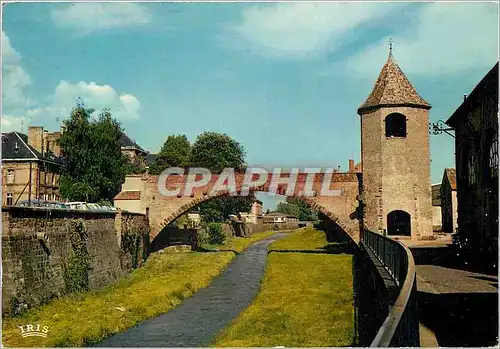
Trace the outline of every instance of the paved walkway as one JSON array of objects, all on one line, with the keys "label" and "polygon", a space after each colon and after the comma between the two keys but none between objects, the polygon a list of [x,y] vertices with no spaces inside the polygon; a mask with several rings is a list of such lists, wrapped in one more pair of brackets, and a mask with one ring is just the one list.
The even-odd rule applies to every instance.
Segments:
[{"label": "paved walkway", "polygon": [[417,267],[417,289],[421,338],[421,346],[425,347],[450,346],[472,346],[477,347],[497,345],[498,329],[498,276],[467,271],[465,266],[459,261],[451,248],[443,246],[416,246],[411,248]]},{"label": "paved walkway", "polygon": [[256,242],[231,262],[225,271],[215,278],[209,286],[196,292],[192,297],[185,299],[180,306],[164,314],[152,319],[144,321],[137,326],[126,331],[115,335],[101,342],[96,346],[103,347],[192,347],[209,346],[215,334],[228,325],[243,310],[251,303],[259,291],[261,279],[264,274],[267,256],[267,248],[270,243],[287,235],[279,233],[269,238]]}]

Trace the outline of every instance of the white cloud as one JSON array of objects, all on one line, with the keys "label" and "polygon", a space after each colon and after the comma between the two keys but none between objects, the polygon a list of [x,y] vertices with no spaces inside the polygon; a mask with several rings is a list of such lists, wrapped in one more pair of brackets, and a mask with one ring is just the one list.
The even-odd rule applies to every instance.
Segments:
[{"label": "white cloud", "polygon": [[364,24],[379,20],[385,15],[399,8],[399,4],[369,3],[282,3],[278,4],[255,6],[244,11],[242,22],[232,28],[238,37],[236,41],[247,40],[242,44],[251,46],[262,53],[276,56],[299,57],[316,54],[323,51],[327,48],[331,52],[346,42],[348,32]]},{"label": "white cloud", "polygon": [[104,108],[109,108],[113,117],[122,121],[127,120],[134,120],[139,118],[140,103],[134,95],[128,94],[118,94],[110,85],[99,85],[94,82],[84,82],[72,83],[65,81],[61,81],[57,87],[54,94],[50,99],[50,105],[42,108],[31,109],[26,112],[26,115],[33,118],[49,115],[55,118],[64,119],[68,117],[72,109],[76,106],[76,102],[78,98],[82,99],[86,106],[95,109],[97,113],[101,112]]},{"label": "white cloud", "polygon": [[[394,41],[394,57],[405,73],[412,75],[441,75],[459,73],[472,68],[490,69],[498,59],[498,4],[490,3],[431,3],[425,5],[417,15],[414,30],[408,30],[406,34],[392,37]],[[388,36],[349,59],[346,64],[350,71],[355,72],[370,79],[375,79],[387,57],[388,51]]]},{"label": "white cloud", "polygon": [[26,87],[31,84],[31,78],[24,69],[20,66],[20,56],[18,52],[14,50],[7,35],[2,31],[2,84],[2,109],[4,113],[18,114],[25,110],[29,104],[29,100],[26,95]]},{"label": "white cloud", "polygon": [[68,29],[75,30],[81,34],[89,34],[97,31],[121,28],[126,28],[148,24],[151,20],[151,14],[143,5],[135,3],[99,3],[76,3],[59,8],[52,11],[52,19],[55,25],[63,29]]}]

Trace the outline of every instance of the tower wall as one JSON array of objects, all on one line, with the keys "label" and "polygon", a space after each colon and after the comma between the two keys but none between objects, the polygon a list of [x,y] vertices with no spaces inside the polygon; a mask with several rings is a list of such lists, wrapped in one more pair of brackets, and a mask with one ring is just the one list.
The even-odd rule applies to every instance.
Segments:
[{"label": "tower wall", "polygon": [[[403,210],[411,215],[411,239],[423,239],[433,235],[430,172],[430,160],[428,126],[428,110],[410,107],[383,107],[361,115],[362,141],[363,193],[366,206],[364,221],[367,228],[381,232],[387,228],[387,215],[394,210]],[[406,116],[406,124],[407,134],[405,138],[393,137],[386,137],[385,130],[385,117],[392,113],[399,113]]]}]

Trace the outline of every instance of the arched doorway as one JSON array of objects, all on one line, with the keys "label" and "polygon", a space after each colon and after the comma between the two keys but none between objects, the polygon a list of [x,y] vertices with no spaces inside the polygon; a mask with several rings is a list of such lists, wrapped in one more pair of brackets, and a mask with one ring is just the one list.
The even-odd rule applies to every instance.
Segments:
[{"label": "arched doorway", "polygon": [[388,235],[394,235],[411,236],[411,218],[410,214],[404,211],[400,210],[394,210],[387,215],[387,231]]}]

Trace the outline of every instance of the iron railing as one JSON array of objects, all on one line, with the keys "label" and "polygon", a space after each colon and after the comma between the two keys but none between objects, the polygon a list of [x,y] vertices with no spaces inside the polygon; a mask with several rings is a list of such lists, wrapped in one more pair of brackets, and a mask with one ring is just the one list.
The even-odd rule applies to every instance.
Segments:
[{"label": "iron railing", "polygon": [[402,347],[420,347],[419,332],[418,312],[416,300],[417,295],[415,266],[412,254],[406,246],[400,242],[380,234],[365,230],[361,238],[363,246],[371,251],[391,276],[399,289],[398,297],[389,309],[388,315],[379,330],[371,344],[371,347],[387,347],[391,346]]}]

